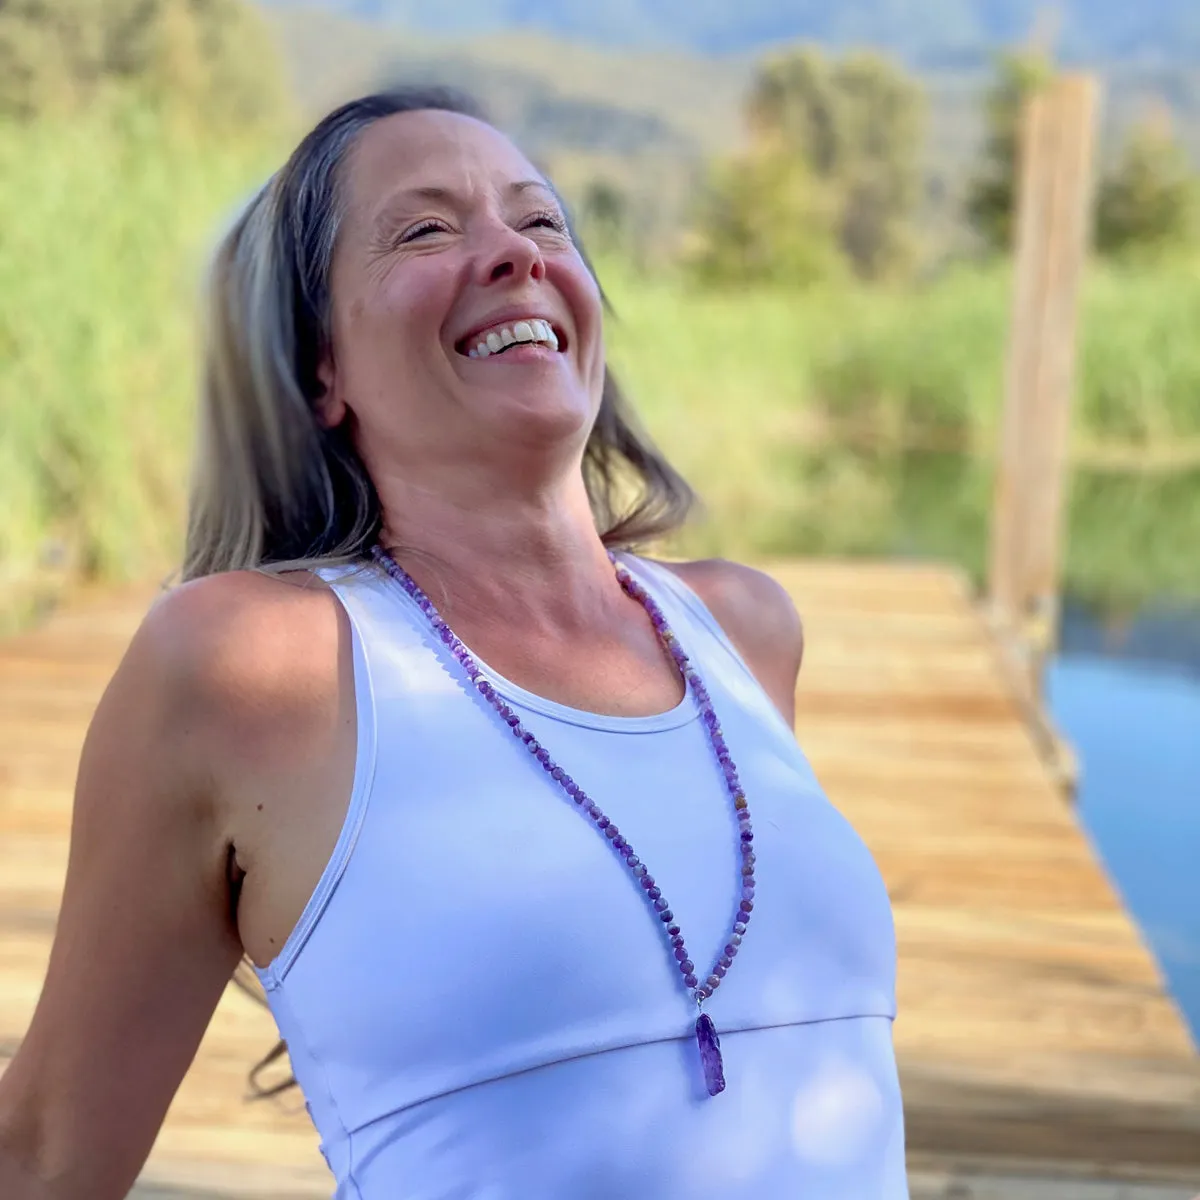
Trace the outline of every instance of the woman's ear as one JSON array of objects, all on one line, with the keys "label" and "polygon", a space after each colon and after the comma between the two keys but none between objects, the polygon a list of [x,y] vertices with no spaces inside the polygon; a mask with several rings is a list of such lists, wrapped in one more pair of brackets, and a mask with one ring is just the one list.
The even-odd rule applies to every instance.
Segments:
[{"label": "woman's ear", "polygon": [[327,352],[322,358],[317,368],[317,376],[322,388],[322,393],[317,399],[314,406],[318,421],[326,429],[336,428],[345,418],[348,407],[341,395],[338,375],[331,352]]}]

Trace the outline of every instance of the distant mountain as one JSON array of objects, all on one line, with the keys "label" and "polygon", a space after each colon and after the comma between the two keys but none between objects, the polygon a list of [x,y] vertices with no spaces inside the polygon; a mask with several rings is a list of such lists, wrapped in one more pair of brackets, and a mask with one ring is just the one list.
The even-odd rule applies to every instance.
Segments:
[{"label": "distant mountain", "polygon": [[279,9],[309,7],[434,35],[473,36],[527,30],[594,45],[659,51],[673,49],[709,55],[755,52],[776,43],[808,39],[832,46],[866,44],[892,52],[919,68],[977,65],[998,45],[1024,40],[1035,30],[1051,35],[1061,59],[1073,62],[1194,62],[1200,59],[1200,0],[1061,0],[1055,5],[1035,0],[749,0],[555,0],[314,0],[262,0],[265,6]]},{"label": "distant mountain", "polygon": [[312,9],[277,6],[271,16],[298,98],[306,111],[320,112],[362,90],[399,82],[437,82],[465,88],[482,101],[490,115],[537,155],[562,149],[623,156],[638,152],[673,157],[703,156],[736,142],[741,126],[741,101],[754,64],[749,57],[707,58],[685,52],[621,51],[559,40],[534,32],[435,37]]},{"label": "distant mountain", "polygon": [[[483,100],[491,115],[533,153],[557,158],[564,152],[640,159],[638,170],[650,186],[653,160],[698,160],[730,149],[742,137],[742,103],[758,57],[752,49],[714,56],[683,47],[616,46],[511,27],[489,31],[462,19],[480,0],[455,0],[454,21],[470,28],[457,34],[420,31],[390,21],[337,14],[337,7],[392,13],[400,4],[417,17],[427,8],[420,0],[262,0],[273,21],[302,107],[313,114],[364,90],[401,81],[429,80],[463,86]],[[1112,148],[1131,119],[1150,111],[1169,111],[1185,146],[1200,166],[1200,49],[1191,60],[1149,50],[1144,38],[1141,53],[1094,60],[1104,86],[1103,133],[1105,145]],[[913,66],[929,93],[928,155],[934,175],[956,175],[977,152],[982,126],[982,96],[992,74],[986,55],[971,61]],[[925,0],[928,12],[968,10],[978,24],[994,9],[1015,29],[1014,8],[1033,6],[1030,0]],[[1200,0],[1188,0],[1198,15],[1173,0],[1145,0],[1126,22],[1132,32],[1151,13],[1173,17],[1181,30],[1200,19]],[[916,0],[860,0],[853,10],[897,12],[904,11]],[[559,0],[553,11],[539,0],[528,0],[529,11],[559,17],[572,11],[573,0]],[[845,11],[835,22],[828,3],[809,27],[849,29]],[[1087,33],[1098,45],[1102,40],[1099,16],[1116,11],[1104,0],[1093,0],[1098,23]],[[651,0],[609,0],[609,11],[634,11]],[[493,17],[516,6],[496,0],[485,11]],[[740,0],[752,13],[761,0]],[[655,0],[667,9],[678,0]],[[879,37],[866,44],[887,47]],[[896,30],[911,40],[913,30]]]},{"label": "distant mountain", "polygon": [[[696,0],[687,8],[677,0],[556,0],[527,0],[519,7],[504,0],[443,0],[441,9],[421,0],[258,0],[269,12],[302,109],[313,116],[358,93],[402,82],[435,81],[467,88],[555,181],[577,208],[597,181],[618,188],[646,255],[671,242],[689,214],[707,160],[735,148],[744,135],[743,104],[762,47],[783,40],[819,40],[836,48],[866,44],[904,57],[928,92],[923,222],[935,240],[954,233],[962,183],[981,146],[984,92],[992,76],[989,55],[999,44],[1019,40],[1034,27],[1032,0],[868,0],[810,3],[799,0],[740,0],[735,7]],[[1195,36],[1200,0],[1147,0],[1125,11],[1107,0],[1091,0],[1094,22],[1086,29],[1064,17],[1055,43],[1059,58],[1092,63],[1103,81],[1102,146],[1110,154],[1130,120],[1147,111],[1168,110],[1187,149],[1200,166],[1200,39]],[[1194,55],[1183,56],[1184,36],[1193,36]]]}]

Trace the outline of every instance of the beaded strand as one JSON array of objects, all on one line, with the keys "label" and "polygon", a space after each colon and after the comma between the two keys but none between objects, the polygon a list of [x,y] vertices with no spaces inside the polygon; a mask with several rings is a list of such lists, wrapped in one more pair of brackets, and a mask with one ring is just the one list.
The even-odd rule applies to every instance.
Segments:
[{"label": "beaded strand", "polygon": [[534,735],[523,727],[516,712],[508,705],[420,587],[379,545],[372,550],[373,558],[414,601],[470,681],[549,776],[604,837],[631,872],[663,927],[684,984],[699,1007],[717,990],[739,951],[753,910],[755,890],[753,834],[747,800],[706,687],[653,598],[609,550],[609,557],[623,590],[644,607],[661,642],[677,666],[698,707],[733,805],[738,824],[738,843],[741,859],[739,904],[728,941],[706,979],[701,982],[690,959],[680,927],[662,891],[630,843],[585,791],[556,763]]}]

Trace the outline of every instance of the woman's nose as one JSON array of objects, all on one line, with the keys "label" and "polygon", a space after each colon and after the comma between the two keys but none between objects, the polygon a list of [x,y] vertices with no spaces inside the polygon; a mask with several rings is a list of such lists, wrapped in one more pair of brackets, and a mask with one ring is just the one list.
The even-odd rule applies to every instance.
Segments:
[{"label": "woman's nose", "polygon": [[533,240],[516,230],[504,227],[491,236],[481,256],[482,268],[482,283],[489,284],[505,280],[520,282],[530,279],[538,282],[545,276],[545,265],[539,247]]}]

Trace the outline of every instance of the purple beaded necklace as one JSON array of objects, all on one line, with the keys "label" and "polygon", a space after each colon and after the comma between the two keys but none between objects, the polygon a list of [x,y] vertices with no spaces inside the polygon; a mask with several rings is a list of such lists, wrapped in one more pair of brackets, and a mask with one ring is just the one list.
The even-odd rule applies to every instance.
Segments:
[{"label": "purple beaded necklace", "polygon": [[748,806],[706,687],[677,640],[656,602],[609,550],[609,556],[623,590],[643,605],[663,646],[670,653],[696,701],[736,812],[742,861],[740,899],[728,943],[706,980],[701,984],[687,952],[681,930],[663,894],[625,837],[587,794],[552,758],[531,732],[524,729],[516,712],[503,701],[470,653],[438,613],[431,600],[381,546],[372,549],[373,557],[415,602],[471,682],[550,777],[559,785],[583,816],[590,820],[628,867],[663,926],[682,979],[700,1011],[695,1028],[706,1087],[712,1097],[726,1088],[719,1039],[711,1018],[703,1010],[703,1004],[719,987],[740,947],[752,912],[755,887],[753,839]]}]

